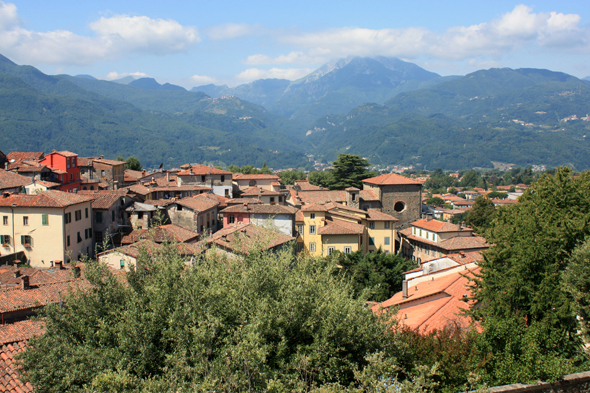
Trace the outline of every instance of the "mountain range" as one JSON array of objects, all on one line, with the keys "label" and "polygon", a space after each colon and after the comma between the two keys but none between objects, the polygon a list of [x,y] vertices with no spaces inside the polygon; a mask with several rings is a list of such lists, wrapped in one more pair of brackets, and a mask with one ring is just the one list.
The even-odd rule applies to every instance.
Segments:
[{"label": "mountain range", "polygon": [[308,156],[319,161],[333,161],[339,152],[360,154],[379,166],[410,165],[420,168],[461,169],[475,167],[491,167],[493,161],[522,165],[543,164],[550,166],[569,165],[579,169],[590,168],[590,146],[586,141],[590,123],[590,82],[562,73],[536,69],[499,69],[481,70],[465,76],[441,76],[399,59],[382,57],[369,58],[351,57],[330,62],[300,80],[265,79],[235,87],[207,85],[187,90],[180,86],[158,83],[155,79],[129,77],[109,82],[86,75],[46,75],[31,66],[19,66],[0,54],[0,151],[69,149],[83,155],[104,154],[108,157],[135,155],[146,165],[176,166],[188,162],[203,162],[219,166],[252,164],[260,167],[265,162],[273,168],[312,168]]}]

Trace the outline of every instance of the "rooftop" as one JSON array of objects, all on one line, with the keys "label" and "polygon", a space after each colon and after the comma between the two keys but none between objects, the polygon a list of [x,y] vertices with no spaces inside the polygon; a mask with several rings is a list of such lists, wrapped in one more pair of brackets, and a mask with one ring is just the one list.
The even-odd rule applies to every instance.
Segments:
[{"label": "rooftop", "polygon": [[88,195],[84,195],[64,192],[56,190],[47,190],[35,195],[14,195],[4,198],[0,198],[0,207],[9,207],[13,205],[17,207],[36,207],[40,208],[49,207],[54,207],[61,208],[81,203],[92,201],[95,197]]},{"label": "rooftop", "polygon": [[398,174],[390,173],[363,180],[364,183],[375,185],[422,185],[422,183],[418,181],[408,178]]},{"label": "rooftop", "polygon": [[232,172],[227,171],[215,168],[200,164],[195,165],[188,165],[188,168],[177,173],[178,176],[201,175],[233,175]]},{"label": "rooftop", "polygon": [[342,220],[334,218],[326,220],[326,225],[319,228],[318,234],[323,235],[359,235],[363,234],[365,228],[363,225]]},{"label": "rooftop", "polygon": [[193,240],[198,240],[199,234],[174,224],[169,224],[163,225],[154,228],[137,230],[137,229],[126,235],[121,240],[121,244],[132,244],[144,239],[148,239],[157,243],[170,242],[185,242]]},{"label": "rooftop", "polygon": [[470,232],[474,231],[471,228],[458,226],[458,225],[447,222],[444,222],[432,219],[429,220],[425,219],[421,219],[411,223],[411,225],[420,228],[439,233],[450,232],[470,231]]},{"label": "rooftop", "polygon": [[207,241],[209,244],[213,243],[219,246],[236,253],[247,254],[254,247],[259,247],[263,250],[268,250],[296,239],[295,238],[263,227],[249,223],[247,224],[241,224],[231,227],[225,228],[213,234]]},{"label": "rooftop", "polygon": [[31,178],[24,176],[2,169],[0,169],[0,190],[10,189],[24,186],[32,183]]},{"label": "rooftop", "polygon": [[214,197],[210,197],[208,194],[204,193],[196,196],[179,199],[174,202],[175,203],[196,211],[204,211],[215,208],[219,205],[219,200]]}]

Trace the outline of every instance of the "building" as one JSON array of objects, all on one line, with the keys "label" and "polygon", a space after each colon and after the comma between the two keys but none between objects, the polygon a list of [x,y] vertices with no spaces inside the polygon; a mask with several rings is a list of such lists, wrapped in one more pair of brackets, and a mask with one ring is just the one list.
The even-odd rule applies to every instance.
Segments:
[{"label": "building", "polygon": [[217,221],[219,201],[215,196],[211,196],[207,194],[201,194],[194,197],[189,197],[171,201],[165,206],[168,217],[171,223],[201,234],[207,234],[217,231],[218,227],[218,221]]},{"label": "building", "polygon": [[136,243],[142,240],[149,240],[156,243],[196,243],[199,239],[199,234],[174,224],[166,224],[148,229],[135,229],[130,233],[122,237],[121,242],[122,245],[126,245]]},{"label": "building", "polygon": [[272,190],[265,189],[261,187],[253,186],[245,189],[240,194],[241,198],[252,198],[260,200],[264,204],[268,204],[272,205],[279,204],[285,204],[285,198],[280,191]]},{"label": "building", "polygon": [[233,257],[247,254],[253,250],[277,252],[287,247],[295,240],[295,238],[267,228],[250,223],[248,224],[241,224],[222,229],[207,239],[208,253],[215,253]]},{"label": "building", "polygon": [[252,223],[259,226],[265,226],[269,225],[288,236],[295,236],[295,215],[298,209],[289,206],[258,204],[254,204],[242,203],[244,204],[230,206],[220,211],[223,218],[223,228],[227,228],[235,225]]},{"label": "building", "polygon": [[52,190],[43,192],[37,195],[17,195],[0,198],[0,215],[2,219],[0,227],[0,253],[5,254],[15,254],[23,250],[32,267],[51,267],[51,261],[65,261],[76,260],[85,255],[92,256],[93,247],[92,212],[92,197]]},{"label": "building", "polygon": [[46,156],[40,163],[52,169],[52,176],[51,181],[61,183],[59,189],[60,191],[71,192],[75,192],[81,189],[81,180],[80,169],[77,163],[78,155],[68,151],[62,151],[58,152],[54,150],[54,151]]},{"label": "building", "polygon": [[93,198],[92,204],[93,214],[92,213],[95,247],[102,248],[105,241],[111,244],[116,241],[115,237],[122,232],[128,232],[132,230],[131,220],[125,209],[134,205],[134,201],[122,191],[107,191],[80,191],[78,195],[87,195]]},{"label": "building", "polygon": [[11,194],[24,193],[26,189],[26,187],[33,183],[31,178],[19,175],[15,173],[0,169],[0,195],[7,193]]},{"label": "building", "polygon": [[125,161],[120,161],[104,159],[102,155],[98,157],[82,157],[78,158],[78,162],[80,169],[82,179],[87,181],[86,185],[82,185],[82,189],[86,189],[91,190],[97,181],[99,189],[116,190],[125,186],[124,175],[125,177]]},{"label": "building", "polygon": [[390,173],[363,180],[363,190],[372,192],[378,198],[381,203],[381,211],[398,219],[396,225],[398,229],[404,229],[408,227],[410,223],[421,218],[422,183],[417,181],[394,173]]},{"label": "building", "polygon": [[399,232],[402,240],[402,255],[420,263],[431,259],[438,258],[451,254],[462,252],[470,252],[487,250],[489,247],[484,237],[475,236],[471,228],[461,226],[446,222],[435,220],[429,215],[426,219],[421,219],[411,223],[411,227]]},{"label": "building", "polygon": [[187,185],[198,185],[211,188],[215,194],[229,198],[233,198],[233,193],[232,172],[222,170],[203,165],[189,165],[182,165],[183,170],[176,174],[177,178],[178,186]]},{"label": "building", "polygon": [[243,191],[250,187],[259,187],[266,190],[270,191],[274,191],[277,185],[280,180],[279,176],[272,174],[233,174],[232,180],[238,191]]}]

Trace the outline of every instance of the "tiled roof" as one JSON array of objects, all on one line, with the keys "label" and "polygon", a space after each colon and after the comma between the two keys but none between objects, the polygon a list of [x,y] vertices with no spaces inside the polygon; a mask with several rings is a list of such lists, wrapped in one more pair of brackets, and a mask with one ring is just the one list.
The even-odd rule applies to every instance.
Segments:
[{"label": "tiled roof", "polygon": [[282,194],[280,192],[272,191],[260,188],[260,187],[253,186],[246,189],[242,192],[242,195],[245,196],[253,195],[254,196],[262,195],[271,196],[277,196]]},{"label": "tiled roof", "polygon": [[367,218],[368,221],[399,221],[398,219],[388,214],[380,212],[376,210],[372,209],[368,209],[367,212],[368,217]]},{"label": "tiled roof", "polygon": [[214,208],[219,205],[219,201],[215,198],[211,198],[206,194],[201,194],[196,196],[179,199],[175,201],[175,203],[196,211],[205,211]]},{"label": "tiled roof", "polygon": [[22,161],[22,162],[10,164],[8,168],[11,171],[15,171],[19,173],[46,172],[50,172],[50,168],[35,161]]},{"label": "tiled roof", "polygon": [[324,204],[323,204],[309,203],[311,204],[306,204],[301,207],[301,211],[328,211],[328,207]]},{"label": "tiled roof", "polygon": [[125,163],[125,161],[121,161],[105,159],[94,159],[93,161],[97,163],[109,165],[113,166],[117,166],[124,165]]},{"label": "tiled roof", "polygon": [[191,165],[188,169],[181,171],[176,174],[179,176],[202,175],[233,175],[233,173],[228,171],[222,170],[204,165],[200,164],[196,165]]},{"label": "tiled roof", "polygon": [[91,166],[93,160],[99,159],[99,157],[80,157],[80,155],[77,159],[77,165],[80,167],[87,167]]},{"label": "tiled roof", "polygon": [[364,184],[365,183],[376,185],[422,185],[422,183],[403,176],[398,174],[392,173],[388,173],[390,174],[385,174],[375,177],[363,180]]},{"label": "tiled roof", "polygon": [[359,194],[359,197],[364,201],[380,201],[380,199],[370,190],[361,190]]},{"label": "tiled roof", "polygon": [[[123,197],[122,194],[115,191],[110,193],[99,193],[92,195],[95,199],[92,203],[92,208],[101,210],[110,209],[114,204],[119,203]],[[85,194],[88,195],[90,194]]]},{"label": "tiled roof", "polygon": [[432,220],[421,219],[411,223],[411,225],[420,228],[439,233],[448,232],[471,231],[473,230],[471,228],[461,227],[457,225],[448,222],[444,222],[436,220],[430,219]]},{"label": "tiled roof", "polygon": [[175,184],[170,184],[166,186],[161,186],[153,187],[152,190],[155,191],[173,191],[171,192],[179,191],[177,192],[186,191],[211,191],[213,190],[209,187],[202,186],[196,185],[183,185],[179,186]]},{"label": "tiled roof", "polygon": [[[71,271],[69,268],[63,269],[55,268],[45,269],[41,269],[26,267],[18,267],[10,265],[0,266],[0,288],[7,288],[21,285],[23,275],[27,275],[29,278],[29,284],[33,286],[57,282],[67,281],[72,278]],[[14,274],[18,271],[18,275]]]},{"label": "tiled roof", "polygon": [[397,293],[391,298],[384,302],[372,307],[373,312],[380,312],[381,308],[386,309],[393,306],[399,307],[396,317],[404,325],[418,330],[424,334],[436,329],[440,330],[452,323],[456,323],[462,327],[468,327],[471,323],[470,319],[461,313],[473,303],[464,301],[465,295],[470,296],[468,276],[478,272],[480,268],[474,268],[441,276],[412,285],[408,289],[408,297],[404,299],[402,292]]},{"label": "tiled roof", "polygon": [[77,155],[77,154],[72,152],[66,151],[55,151],[51,154],[55,153],[61,155],[65,157],[76,157]]},{"label": "tiled roof", "polygon": [[234,180],[278,180],[279,176],[272,174],[234,174],[233,179]]},{"label": "tiled roof", "polygon": [[0,312],[3,313],[40,307],[49,304],[54,304],[59,303],[70,290],[87,289],[91,286],[85,279],[77,279],[68,281],[36,285],[31,285],[28,289],[24,290],[19,287],[5,289],[0,292]]},{"label": "tiled roof", "polygon": [[486,242],[485,238],[477,236],[468,236],[470,237],[462,236],[456,236],[439,243],[441,247],[445,249],[450,251],[457,250],[465,250],[474,249],[489,248],[489,244]]},{"label": "tiled roof", "polygon": [[127,169],[124,170],[124,175],[127,176],[131,177],[137,180],[147,175],[149,175],[148,174],[142,171],[138,171]]},{"label": "tiled roof", "polygon": [[224,214],[229,213],[241,213],[264,214],[294,214],[299,210],[293,207],[278,205],[254,204],[250,205],[246,204],[239,205],[230,206],[220,211],[220,213]]},{"label": "tiled roof", "polygon": [[461,252],[454,254],[448,254],[447,257],[453,260],[462,265],[465,264],[481,262],[483,258],[481,251],[475,251],[473,252]]},{"label": "tiled roof", "polygon": [[248,254],[252,247],[260,246],[263,250],[267,250],[296,239],[294,237],[288,236],[280,232],[276,232],[250,223],[248,224],[241,224],[231,227],[225,228],[213,234],[207,241],[210,245],[212,243],[236,253]]},{"label": "tiled roof", "polygon": [[123,246],[110,250],[100,253],[99,256],[116,252],[119,252],[125,255],[137,258],[141,255],[141,251],[144,249],[149,253],[161,249],[161,245],[150,240],[146,240],[144,239],[132,244]]},{"label": "tiled roof", "polygon": [[300,210],[298,210],[295,216],[295,220],[298,222],[303,222],[304,220],[304,216],[302,211]]},{"label": "tiled roof", "polygon": [[[225,198],[225,201],[227,204],[229,206],[237,204],[241,204],[245,203],[250,204],[260,204],[263,202],[259,199],[251,198],[235,198],[231,199],[229,198]],[[221,196],[212,195],[219,198]]]},{"label": "tiled roof", "polygon": [[361,209],[356,208],[342,204],[333,202],[332,202],[325,204],[329,211],[330,210],[338,209],[345,210],[350,212],[361,213],[364,217],[367,213],[367,212]]},{"label": "tiled roof", "polygon": [[35,195],[14,195],[4,198],[0,198],[0,207],[12,206],[14,203],[18,207],[59,207],[61,208],[85,202],[93,201],[94,197],[89,195],[84,195],[64,192],[56,190],[47,190]]},{"label": "tiled roof", "polygon": [[318,234],[323,235],[359,235],[363,234],[364,230],[364,226],[363,225],[346,221],[337,219],[326,220],[326,225],[319,228]]},{"label": "tiled roof", "polygon": [[43,322],[39,321],[26,320],[4,325],[0,325],[0,391],[13,393],[33,392],[35,388],[29,383],[23,383],[19,378],[19,374],[18,367],[14,361],[16,354],[26,349],[27,341],[33,337],[44,333],[45,328]]},{"label": "tiled roof", "polygon": [[21,187],[32,183],[31,178],[24,176],[2,169],[0,169],[0,190]]},{"label": "tiled roof", "polygon": [[135,243],[142,239],[148,239],[157,243],[170,242],[185,242],[198,239],[199,234],[174,224],[169,224],[149,229],[135,230],[121,238],[121,244],[130,244]]},{"label": "tiled roof", "polygon": [[10,162],[18,163],[24,161],[37,161],[41,160],[44,156],[44,152],[11,152],[6,155],[7,160]]},{"label": "tiled roof", "polygon": [[138,184],[135,184],[128,187],[126,188],[130,191],[136,194],[142,195],[146,195],[152,192],[151,190],[146,187]]},{"label": "tiled roof", "polygon": [[338,190],[326,190],[324,191],[301,191],[297,192],[297,196],[303,204],[309,204],[313,203],[318,204],[324,204],[330,202],[346,202],[346,192]]},{"label": "tiled roof", "polygon": [[313,185],[306,180],[295,180],[294,183],[295,186],[299,186],[301,191],[315,191],[326,190],[328,189],[319,186]]}]

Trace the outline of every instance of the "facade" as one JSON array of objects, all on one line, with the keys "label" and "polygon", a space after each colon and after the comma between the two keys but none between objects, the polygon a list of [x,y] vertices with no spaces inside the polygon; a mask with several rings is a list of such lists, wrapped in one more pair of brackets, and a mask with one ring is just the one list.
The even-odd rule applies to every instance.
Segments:
[{"label": "facade", "polygon": [[215,194],[229,198],[233,198],[233,193],[232,172],[222,170],[203,165],[184,165],[185,169],[176,174],[178,186],[187,185],[197,185],[211,188]]},{"label": "facade", "polygon": [[259,226],[265,226],[269,225],[275,228],[282,233],[289,236],[295,236],[295,216],[297,209],[292,207],[276,205],[254,204],[245,204],[231,206],[224,209],[219,213],[223,216],[223,228],[243,224],[252,223]]},{"label": "facade", "polygon": [[92,214],[91,197],[57,191],[46,191],[37,195],[19,195],[0,198],[0,229],[2,237],[0,241],[0,251],[3,255],[24,252],[32,267],[52,267],[52,261],[62,261],[67,262],[78,259],[84,255],[92,256],[93,246]]},{"label": "facade", "polygon": [[422,183],[394,173],[390,173],[363,180],[363,189],[367,191],[372,191],[381,202],[381,211],[398,219],[397,225],[397,229],[406,229],[412,222],[421,218]]},{"label": "facade", "polygon": [[251,187],[259,187],[266,190],[271,191],[275,191],[276,184],[280,181],[279,176],[272,174],[233,174],[233,182],[238,190],[243,191]]},{"label": "facade", "polygon": [[412,223],[410,228],[400,231],[402,242],[402,255],[420,263],[429,260],[460,252],[470,252],[487,250],[489,246],[483,237],[474,236],[473,229],[453,224],[432,219],[431,220],[430,216],[425,219],[418,220]]},{"label": "facade", "polygon": [[178,200],[172,201],[166,205],[167,214],[171,223],[201,234],[207,234],[217,231],[218,227],[218,221],[217,221],[219,201],[216,197],[205,194],[201,194],[194,197],[183,198]]},{"label": "facade", "polygon": [[74,153],[66,151],[56,152],[58,151],[54,151],[40,161],[40,164],[44,165],[52,169],[52,176],[51,181],[61,183],[59,189],[60,191],[71,192],[75,192],[81,189],[81,180],[80,169],[77,163],[78,155]]},{"label": "facade", "polygon": [[101,191],[87,192],[82,191],[78,194],[84,195],[88,195],[95,199],[92,201],[93,216],[92,214],[95,246],[102,247],[104,242],[113,243],[114,236],[122,232],[129,231],[132,229],[131,221],[126,211],[126,209],[135,203],[131,198],[120,192]]},{"label": "facade", "polygon": [[261,187],[253,186],[246,189],[240,194],[241,198],[252,198],[260,200],[264,204],[274,205],[277,204],[285,204],[285,199],[280,191],[270,190]]},{"label": "facade", "polygon": [[98,185],[101,189],[116,190],[124,186],[125,167],[125,162],[105,159],[101,156],[99,157],[88,157],[83,159],[79,158],[82,179],[87,180],[89,185],[82,185],[83,189],[90,189],[89,187],[93,186],[94,182],[98,182]]}]

